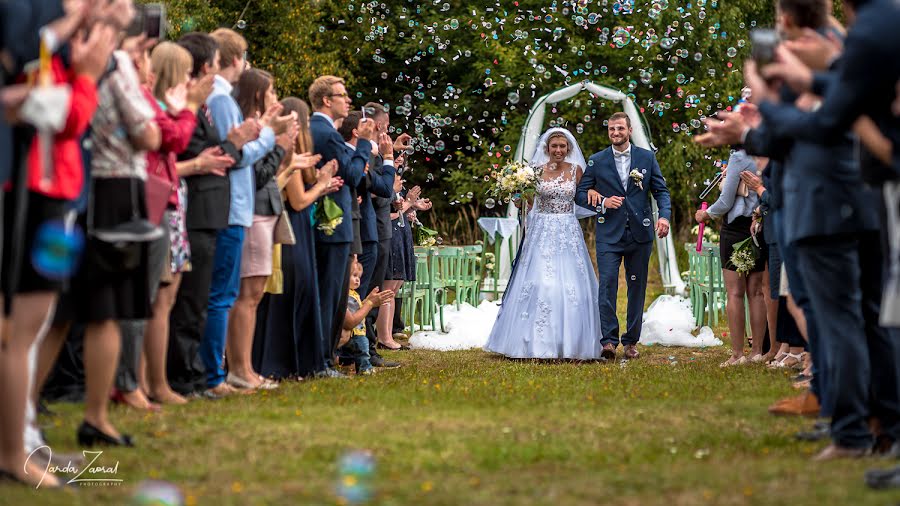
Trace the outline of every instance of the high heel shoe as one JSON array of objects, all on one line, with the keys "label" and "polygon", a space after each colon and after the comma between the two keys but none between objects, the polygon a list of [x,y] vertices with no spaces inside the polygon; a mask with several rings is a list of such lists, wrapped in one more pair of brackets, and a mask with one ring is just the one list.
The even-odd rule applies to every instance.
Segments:
[{"label": "high heel shoe", "polygon": [[135,447],[131,435],[123,434],[118,438],[107,434],[85,421],[83,421],[77,432],[77,438],[79,445],[90,447],[97,445],[121,446],[128,447]]}]

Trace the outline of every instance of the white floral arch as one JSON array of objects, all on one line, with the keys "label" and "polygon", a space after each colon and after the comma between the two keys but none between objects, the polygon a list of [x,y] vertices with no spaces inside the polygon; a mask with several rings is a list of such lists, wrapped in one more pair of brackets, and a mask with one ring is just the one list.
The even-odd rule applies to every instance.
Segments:
[{"label": "white floral arch", "polygon": [[[527,161],[535,149],[538,141],[544,130],[545,111],[548,104],[555,104],[573,97],[584,90],[600,98],[622,105],[626,114],[630,117],[633,128],[632,142],[639,147],[655,151],[649,137],[647,127],[632,100],[622,92],[596,84],[590,81],[584,81],[554,91],[539,98],[532,107],[523,129],[515,155],[515,161]],[[664,239],[656,239],[656,245],[661,276],[666,291],[670,293],[685,294],[685,285],[678,268],[673,238],[671,233]],[[654,199],[652,205],[654,216],[658,216],[658,209]],[[582,146],[587,158],[593,151]],[[515,216],[515,207],[511,207],[511,216]]]}]

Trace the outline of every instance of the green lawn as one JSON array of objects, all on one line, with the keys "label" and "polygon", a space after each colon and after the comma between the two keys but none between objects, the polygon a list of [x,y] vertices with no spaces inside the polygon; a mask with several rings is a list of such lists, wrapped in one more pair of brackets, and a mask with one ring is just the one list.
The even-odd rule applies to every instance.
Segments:
[{"label": "green lawn", "polygon": [[[138,448],[107,450],[101,458],[105,466],[118,461],[122,487],[89,487],[72,492],[37,491],[11,486],[0,486],[0,504],[124,504],[140,481],[153,477],[179,484],[190,504],[341,504],[334,491],[338,480],[337,461],[350,449],[368,449],[377,458],[376,504],[638,505],[821,504],[896,504],[900,493],[866,490],[861,477],[864,469],[892,465],[875,459],[812,465],[809,459],[822,445],[794,442],[792,434],[810,424],[806,420],[771,417],[765,409],[772,400],[792,393],[787,373],[770,371],[761,366],[722,370],[717,364],[726,358],[726,348],[697,350],[648,347],[638,362],[609,364],[541,363],[503,360],[478,351],[444,353],[421,351],[389,353],[406,366],[371,377],[289,383],[274,392],[167,408],[164,413],[144,415],[118,408],[112,413],[117,425],[136,434]],[[75,451],[74,431],[80,419],[80,405],[55,404],[58,419],[44,419],[54,451]]]}]

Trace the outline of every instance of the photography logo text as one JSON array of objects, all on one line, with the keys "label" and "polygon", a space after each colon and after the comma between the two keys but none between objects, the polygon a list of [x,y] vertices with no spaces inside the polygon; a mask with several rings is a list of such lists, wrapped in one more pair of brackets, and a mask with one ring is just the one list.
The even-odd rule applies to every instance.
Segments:
[{"label": "photography logo text", "polygon": [[26,462],[26,467],[28,462],[35,453],[44,450],[48,456],[42,477],[36,488],[40,488],[48,473],[54,474],[61,480],[66,480],[66,484],[81,486],[119,486],[124,480],[118,478],[119,461],[110,462],[103,458],[103,451],[97,450],[83,450],[84,462],[81,466],[75,465],[70,461],[65,466],[53,465],[52,450],[49,446],[44,445],[31,452]]}]

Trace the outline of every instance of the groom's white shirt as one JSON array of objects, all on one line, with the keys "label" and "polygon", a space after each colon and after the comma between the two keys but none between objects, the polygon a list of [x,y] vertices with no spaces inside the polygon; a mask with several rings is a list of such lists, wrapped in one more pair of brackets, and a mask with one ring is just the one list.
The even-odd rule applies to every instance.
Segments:
[{"label": "groom's white shirt", "polygon": [[618,151],[613,145],[612,148],[615,163],[623,188],[627,188],[627,183],[631,167],[631,153],[632,147],[630,142],[628,148],[624,151]]}]

